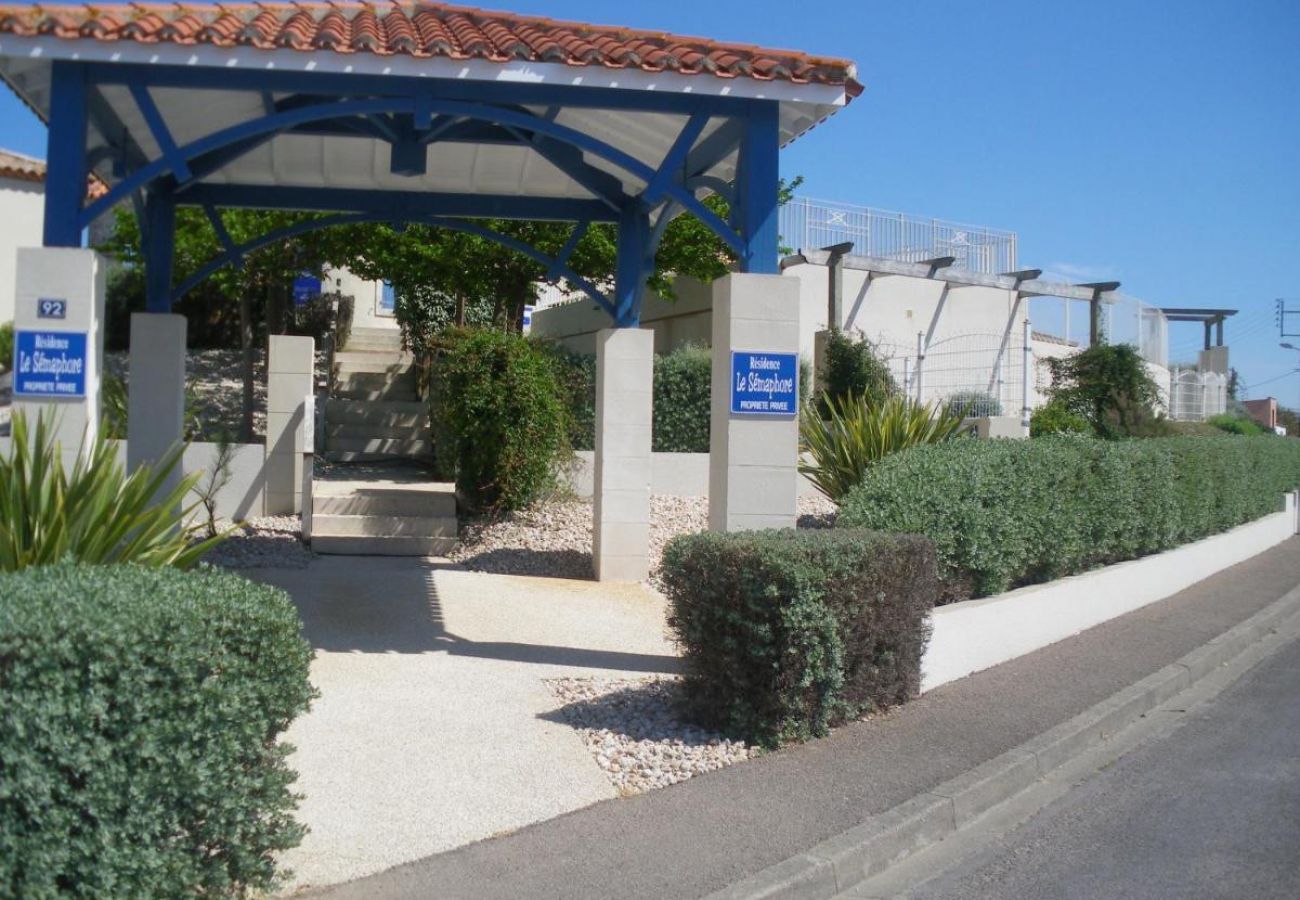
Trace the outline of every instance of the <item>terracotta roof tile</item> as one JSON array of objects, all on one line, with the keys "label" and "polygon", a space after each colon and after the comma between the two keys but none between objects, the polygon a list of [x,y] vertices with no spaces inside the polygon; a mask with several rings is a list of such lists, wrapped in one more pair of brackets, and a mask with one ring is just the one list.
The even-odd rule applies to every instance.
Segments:
[{"label": "terracotta roof tile", "polygon": [[401,55],[417,58],[484,59],[505,63],[515,59],[583,66],[625,68],[844,86],[852,97],[861,91],[851,61],[648,31],[586,24],[412,0],[365,3],[341,2],[251,2],[200,4],[121,3],[78,6],[0,5],[0,34],[190,45],[203,44],[220,47],[289,48],[305,52],[365,53],[382,56]]},{"label": "terracotta roof tile", "polygon": [[[45,181],[47,168],[45,162],[40,160],[0,148],[0,178],[7,178],[15,180],[41,183]],[[91,200],[97,199],[108,192],[107,186],[96,175],[91,175],[87,182],[87,198]]]}]

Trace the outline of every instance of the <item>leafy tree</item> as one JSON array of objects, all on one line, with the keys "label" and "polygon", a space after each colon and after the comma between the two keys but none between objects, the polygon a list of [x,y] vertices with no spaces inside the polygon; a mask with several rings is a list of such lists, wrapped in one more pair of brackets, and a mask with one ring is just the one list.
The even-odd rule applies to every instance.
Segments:
[{"label": "leafy tree", "polygon": [[1156,414],[1159,392],[1136,348],[1127,344],[1112,345],[1098,344],[1072,356],[1048,360],[1053,382],[1048,392],[1050,401],[1087,420],[1099,437],[1110,439],[1148,435],[1158,431],[1163,420]]}]

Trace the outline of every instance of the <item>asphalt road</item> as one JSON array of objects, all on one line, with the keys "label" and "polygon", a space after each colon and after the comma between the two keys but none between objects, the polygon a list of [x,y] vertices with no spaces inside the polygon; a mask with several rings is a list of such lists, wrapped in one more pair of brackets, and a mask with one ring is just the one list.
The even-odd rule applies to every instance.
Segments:
[{"label": "asphalt road", "polygon": [[1034,900],[1140,900],[1171,898],[1263,899],[1300,897],[1300,642],[1294,642],[1255,668],[1226,691],[1188,716],[1187,724],[1125,756],[974,856],[904,895],[912,900]]}]

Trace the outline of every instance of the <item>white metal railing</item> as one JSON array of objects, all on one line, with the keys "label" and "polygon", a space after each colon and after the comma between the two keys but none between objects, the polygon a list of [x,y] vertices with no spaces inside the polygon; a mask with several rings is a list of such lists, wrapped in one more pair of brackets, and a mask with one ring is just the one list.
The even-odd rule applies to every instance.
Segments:
[{"label": "white metal railing", "polygon": [[1203,421],[1225,412],[1227,407],[1227,377],[1213,372],[1200,372],[1194,368],[1174,367],[1170,374],[1170,396],[1168,408],[1170,418],[1179,421]]},{"label": "white metal railing", "polygon": [[911,262],[946,256],[955,257],[955,267],[977,272],[996,274],[1015,270],[1017,235],[1012,232],[930,218],[926,218],[837,202],[795,197],[780,208],[779,225],[782,244],[794,250],[812,250],[848,241],[854,244],[853,253]]}]

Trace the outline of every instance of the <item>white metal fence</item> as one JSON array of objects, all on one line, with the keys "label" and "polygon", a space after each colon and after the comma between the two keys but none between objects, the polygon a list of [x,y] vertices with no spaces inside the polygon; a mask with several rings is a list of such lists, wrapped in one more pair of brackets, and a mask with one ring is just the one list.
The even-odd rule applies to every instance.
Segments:
[{"label": "white metal fence", "polygon": [[1227,408],[1227,377],[1213,372],[1200,372],[1193,368],[1174,367],[1170,373],[1169,417],[1179,421],[1202,421],[1225,412]]},{"label": "white metal fence", "polygon": [[1032,407],[1036,396],[1032,359],[1029,397],[1025,392],[1025,367],[1023,330],[1018,324],[1010,334],[974,333],[957,335],[934,341],[926,348],[921,341],[911,345],[889,340],[874,340],[876,352],[886,362],[897,386],[908,396],[925,403],[938,402],[960,408],[967,416],[1020,416],[1027,400]]},{"label": "white metal fence", "polygon": [[1016,233],[835,202],[796,197],[781,207],[779,223],[782,244],[796,250],[812,250],[847,241],[853,242],[855,254],[913,262],[952,255],[957,268],[993,274],[1016,270]]}]

